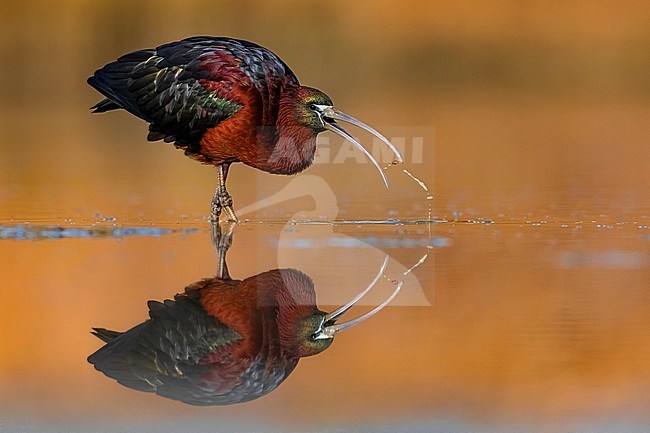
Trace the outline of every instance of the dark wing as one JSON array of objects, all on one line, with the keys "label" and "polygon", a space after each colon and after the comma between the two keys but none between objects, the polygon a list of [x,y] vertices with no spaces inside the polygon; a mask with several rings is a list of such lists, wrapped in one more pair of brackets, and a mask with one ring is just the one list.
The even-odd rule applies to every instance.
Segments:
[{"label": "dark wing", "polygon": [[137,51],[126,55],[96,71],[87,81],[107,98],[93,107],[97,113],[121,107],[150,123],[149,140],[176,141],[178,146],[185,147],[196,144],[206,130],[233,116],[243,105],[233,90],[238,85],[253,88],[259,92],[264,126],[275,124],[282,88],[286,84],[297,84],[298,80],[288,67],[274,54],[265,48],[249,42],[227,38],[195,37],[163,45],[155,49]]},{"label": "dark wing", "polygon": [[173,301],[167,299],[164,303],[149,301],[150,319],[123,333],[99,329],[95,329],[95,335],[108,343],[90,356],[87,360],[98,370],[129,388],[156,393],[180,400],[200,399],[202,390],[201,373],[208,366],[202,366],[200,361],[207,354],[225,348],[243,339],[239,334],[213,317],[206,314],[197,300],[182,296]]},{"label": "dark wing", "polygon": [[247,77],[251,85],[258,91],[261,100],[263,117],[261,125],[271,126],[275,124],[278,114],[282,89],[285,85],[296,86],[300,85],[298,79],[288,66],[273,52],[259,45],[248,41],[229,38],[219,38],[202,36],[189,38],[181,41],[197,45],[221,46],[238,59],[240,69]]}]

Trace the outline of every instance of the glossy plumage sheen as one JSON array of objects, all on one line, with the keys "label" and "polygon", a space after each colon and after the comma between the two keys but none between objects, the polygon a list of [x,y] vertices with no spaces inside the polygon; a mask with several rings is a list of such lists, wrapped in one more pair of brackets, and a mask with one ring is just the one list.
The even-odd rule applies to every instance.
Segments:
[{"label": "glossy plumage sheen", "polygon": [[148,140],[172,142],[191,158],[218,167],[218,186],[212,201],[212,218],[217,220],[223,208],[229,220],[237,220],[232,208],[232,200],[226,189],[225,182],[230,163],[239,162],[270,173],[290,175],[300,172],[312,164],[316,148],[317,133],[330,130],[348,139],[368,156],[379,171],[386,186],[388,182],[379,164],[362,145],[349,135],[335,120],[341,120],[362,128],[377,136],[392,149],[399,163],[403,158],[392,144],[371,127],[335,109],[330,98],[319,90],[300,85],[296,76],[278,56],[265,48],[247,41],[221,37],[195,37],[127,54],[98,70],[87,82],[106,97],[93,107],[95,113],[122,108],[149,123]]}]

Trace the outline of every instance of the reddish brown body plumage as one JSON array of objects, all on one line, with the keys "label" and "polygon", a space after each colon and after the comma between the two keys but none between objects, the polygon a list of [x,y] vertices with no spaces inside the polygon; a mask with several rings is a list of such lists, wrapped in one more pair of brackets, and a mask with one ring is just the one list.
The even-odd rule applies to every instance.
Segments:
[{"label": "reddish brown body plumage", "polygon": [[239,162],[270,173],[290,175],[304,170],[312,164],[316,148],[316,134],[313,129],[305,126],[296,121],[294,112],[297,99],[305,94],[298,88],[284,88],[276,122],[274,126],[260,124],[259,120],[262,116],[261,103],[257,99],[256,92],[249,87],[242,87],[234,90],[234,100],[241,101],[242,109],[232,116],[206,131],[199,143],[200,147],[198,154],[203,162],[219,165],[226,163]]}]

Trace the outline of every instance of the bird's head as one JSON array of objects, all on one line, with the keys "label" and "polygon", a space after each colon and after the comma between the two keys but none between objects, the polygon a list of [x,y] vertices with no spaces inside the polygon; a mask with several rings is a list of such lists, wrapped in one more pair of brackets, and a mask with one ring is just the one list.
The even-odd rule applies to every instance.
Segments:
[{"label": "bird's head", "polygon": [[301,124],[312,129],[318,133],[326,130],[325,122],[322,117],[322,113],[319,107],[333,107],[333,103],[330,97],[324,93],[316,89],[303,86],[299,88],[296,109],[296,117]]},{"label": "bird's head", "polygon": [[390,303],[393,299],[400,291],[403,283],[398,283],[395,289],[387,299],[375,308],[359,317],[353,319],[342,323],[336,323],[345,313],[358,303],[361,298],[370,291],[381,278],[388,263],[388,257],[386,257],[378,274],[368,287],[358,294],[351,300],[343,306],[329,313],[324,312],[314,308],[311,313],[295,321],[295,326],[293,334],[295,335],[294,343],[296,347],[293,349],[299,357],[311,356],[319,353],[326,349],[332,344],[334,336],[338,333],[362,322],[374,315]]},{"label": "bird's head", "polygon": [[395,156],[395,161],[399,163],[403,163],[403,157],[394,145],[385,137],[373,128],[366,124],[334,108],[331,98],[319,90],[312,88],[302,86],[298,88],[295,114],[299,123],[304,126],[314,130],[316,134],[328,130],[333,132],[349,141],[366,155],[371,161],[379,172],[387,189],[388,187],[388,181],[379,164],[369,151],[365,148],[343,128],[336,122],[337,120],[349,123],[365,130],[369,132],[387,145],[391,149]]},{"label": "bird's head", "polygon": [[311,356],[320,353],[329,347],[333,341],[333,338],[319,339],[315,338],[319,331],[324,325],[326,313],[316,310],[311,314],[296,321],[294,331],[296,348],[294,349],[299,357]]}]

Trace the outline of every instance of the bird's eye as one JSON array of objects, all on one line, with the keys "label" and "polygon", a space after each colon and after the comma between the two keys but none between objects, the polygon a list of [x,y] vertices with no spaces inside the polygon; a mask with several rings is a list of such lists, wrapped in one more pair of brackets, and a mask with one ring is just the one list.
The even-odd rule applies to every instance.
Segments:
[{"label": "bird's eye", "polygon": [[313,111],[317,111],[317,107],[316,104],[310,103],[312,104],[309,104],[308,108]]}]

